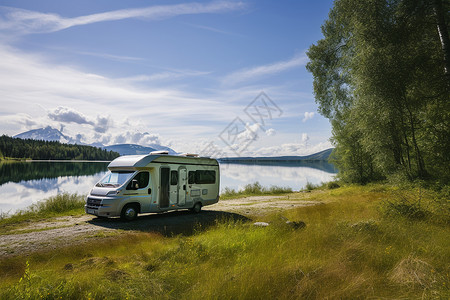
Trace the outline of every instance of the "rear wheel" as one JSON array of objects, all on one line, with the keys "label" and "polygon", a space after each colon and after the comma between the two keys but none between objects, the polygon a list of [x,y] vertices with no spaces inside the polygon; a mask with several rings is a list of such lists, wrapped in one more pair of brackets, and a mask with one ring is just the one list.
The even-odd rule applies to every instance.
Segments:
[{"label": "rear wheel", "polygon": [[137,205],[133,204],[128,204],[126,205],[125,205],[121,212],[121,219],[125,221],[132,221],[137,219],[138,213],[138,209]]},{"label": "rear wheel", "polygon": [[193,206],[194,207],[190,210],[195,213],[199,213],[201,210],[202,206],[200,202],[198,202]]}]

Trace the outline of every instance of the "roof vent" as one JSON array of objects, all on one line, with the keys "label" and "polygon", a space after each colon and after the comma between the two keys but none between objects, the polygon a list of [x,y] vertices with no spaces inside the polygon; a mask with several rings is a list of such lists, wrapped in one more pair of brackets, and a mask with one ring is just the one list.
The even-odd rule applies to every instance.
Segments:
[{"label": "roof vent", "polygon": [[153,151],[149,153],[151,154],[149,155],[166,155],[170,153],[167,151]]},{"label": "roof vent", "polygon": [[193,157],[197,157],[200,155],[196,154],[188,153],[184,153],[179,156]]}]

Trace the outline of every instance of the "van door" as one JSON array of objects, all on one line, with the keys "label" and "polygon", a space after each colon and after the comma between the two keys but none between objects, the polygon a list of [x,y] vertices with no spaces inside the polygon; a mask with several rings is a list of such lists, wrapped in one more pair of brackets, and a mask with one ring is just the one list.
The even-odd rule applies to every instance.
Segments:
[{"label": "van door", "polygon": [[149,211],[151,206],[151,188],[150,173],[147,171],[141,171],[134,176],[128,183],[124,192],[124,196],[130,196],[129,202],[134,202],[136,201],[140,203],[141,207],[140,209],[141,213]]},{"label": "van door", "polygon": [[170,173],[170,192],[169,190],[170,207],[175,206],[176,203],[177,205],[178,199],[178,171],[176,170],[171,170]]},{"label": "van door", "polygon": [[159,194],[160,204],[160,208],[167,208],[169,207],[169,203],[170,195],[169,197],[170,187],[170,168],[166,167],[161,167],[160,170],[160,189]]},{"label": "van door", "polygon": [[187,172],[186,168],[182,167],[180,167],[179,170],[179,175],[178,194],[178,205],[180,206],[184,206],[186,202],[187,190]]}]

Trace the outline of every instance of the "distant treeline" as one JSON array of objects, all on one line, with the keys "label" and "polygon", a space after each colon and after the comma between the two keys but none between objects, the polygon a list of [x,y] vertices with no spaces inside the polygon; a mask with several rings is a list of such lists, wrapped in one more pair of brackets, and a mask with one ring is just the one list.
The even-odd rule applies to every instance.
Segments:
[{"label": "distant treeline", "polygon": [[50,159],[71,160],[112,160],[119,156],[119,153],[111,151],[104,150],[96,147],[70,144],[65,144],[54,141],[46,141],[27,139],[14,138],[4,135],[0,137],[0,159],[4,157],[17,158],[41,159],[44,160]]}]

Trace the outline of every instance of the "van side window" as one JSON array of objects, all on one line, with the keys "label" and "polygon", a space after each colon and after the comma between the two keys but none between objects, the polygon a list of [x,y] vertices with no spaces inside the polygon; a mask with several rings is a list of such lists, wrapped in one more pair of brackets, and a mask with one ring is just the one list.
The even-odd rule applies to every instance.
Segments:
[{"label": "van side window", "polygon": [[174,170],[172,170],[170,174],[170,184],[173,185],[177,185],[178,183],[178,171]]},{"label": "van side window", "polygon": [[215,182],[215,171],[211,170],[197,170],[195,173],[195,183],[200,184],[214,184]]},{"label": "van side window", "polygon": [[138,184],[138,189],[145,188],[148,186],[149,180],[149,172],[140,172],[130,181],[126,188],[128,190],[133,190],[132,184],[133,180],[136,180]]},{"label": "van side window", "polygon": [[188,184],[194,184],[195,182],[195,171],[189,171],[188,176]]}]

